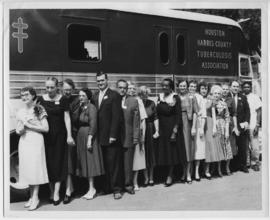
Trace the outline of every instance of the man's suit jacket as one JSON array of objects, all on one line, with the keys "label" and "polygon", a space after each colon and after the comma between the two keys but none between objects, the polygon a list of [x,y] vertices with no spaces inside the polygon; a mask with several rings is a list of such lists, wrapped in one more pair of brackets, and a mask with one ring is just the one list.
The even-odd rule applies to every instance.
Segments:
[{"label": "man's suit jacket", "polygon": [[[238,127],[239,131],[243,131],[242,127],[241,129],[240,127],[240,123],[247,122],[249,123],[250,119],[250,111],[249,104],[248,104],[246,96],[242,95],[243,94],[238,94],[238,98],[236,110],[236,114]],[[234,104],[236,104],[235,102],[234,100]],[[233,99],[235,100],[234,96]]]},{"label": "man's suit jacket", "polygon": [[132,147],[139,143],[140,133],[140,122],[139,105],[137,99],[133,97],[127,97],[125,100],[124,104],[122,104],[122,107],[124,119],[124,123],[122,123],[122,130],[121,135],[122,133],[122,139],[123,147]]},{"label": "man's suit jacket", "polygon": [[97,92],[94,96],[94,103],[98,111],[98,118],[97,122],[98,128],[98,138],[100,145],[104,146],[108,146],[109,144],[109,137],[114,138],[118,141],[120,141],[120,127],[122,119],[121,98],[121,97],[118,93],[114,91],[109,88],[106,92],[100,105],[99,107],[98,102],[99,92]]}]

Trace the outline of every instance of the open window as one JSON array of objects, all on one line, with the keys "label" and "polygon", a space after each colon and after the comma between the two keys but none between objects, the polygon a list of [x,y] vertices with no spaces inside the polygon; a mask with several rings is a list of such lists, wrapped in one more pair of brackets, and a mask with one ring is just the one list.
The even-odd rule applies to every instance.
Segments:
[{"label": "open window", "polygon": [[248,55],[243,54],[239,54],[239,76],[244,78],[248,78],[253,77],[253,74],[250,58]]},{"label": "open window", "polygon": [[83,61],[94,62],[98,62],[102,60],[102,54],[101,33],[100,28],[95,26],[78,24],[70,24],[68,27],[68,56],[73,60]]}]

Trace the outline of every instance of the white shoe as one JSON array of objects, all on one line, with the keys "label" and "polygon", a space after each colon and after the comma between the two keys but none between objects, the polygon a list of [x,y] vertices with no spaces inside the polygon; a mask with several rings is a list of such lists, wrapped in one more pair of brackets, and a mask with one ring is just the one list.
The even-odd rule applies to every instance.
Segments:
[{"label": "white shoe", "polygon": [[138,185],[134,185],[134,189],[135,191],[139,191],[140,189]]},{"label": "white shoe", "polygon": [[31,197],[24,205],[24,208],[29,208],[31,205],[32,201]]},{"label": "white shoe", "polygon": [[38,208],[39,202],[38,198],[37,200],[33,200],[28,210],[31,211],[32,211]]},{"label": "white shoe", "polygon": [[91,200],[95,198],[97,196],[96,191],[96,189],[92,190],[90,191],[92,192],[88,191],[82,198],[83,198],[87,200]]}]

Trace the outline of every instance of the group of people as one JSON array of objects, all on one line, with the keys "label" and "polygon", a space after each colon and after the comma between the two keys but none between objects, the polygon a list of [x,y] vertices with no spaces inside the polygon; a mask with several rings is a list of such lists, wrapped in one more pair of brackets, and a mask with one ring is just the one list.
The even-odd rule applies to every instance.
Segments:
[{"label": "group of people", "polygon": [[[89,184],[89,188],[83,198],[89,200],[94,199],[97,195],[95,184],[95,177],[101,177],[100,187],[105,194],[113,193],[114,199],[121,199],[124,191],[132,195],[139,190],[138,178],[139,170],[144,175],[143,187],[155,185],[154,172],[159,174],[159,167],[165,167],[165,184],[167,188],[177,181],[174,170],[179,169],[181,175],[178,182],[191,184],[193,180],[200,181],[202,175],[209,180],[216,170],[216,176],[231,175],[233,171],[239,170],[248,173],[247,158],[251,158],[252,168],[257,172],[260,166],[259,155],[258,130],[261,125],[261,99],[251,92],[252,86],[250,82],[243,82],[240,94],[240,83],[232,80],[231,85],[227,84],[209,86],[204,82],[198,83],[194,81],[180,80],[175,90],[173,81],[169,78],[162,80],[162,93],[159,94],[156,102],[149,98],[151,90],[146,86],[137,87],[134,83],[121,79],[116,82],[116,90],[108,88],[108,77],[106,73],[98,72],[96,78],[99,91],[94,94],[87,88],[80,89],[78,97],[72,94],[76,87],[71,79],[64,79],[61,93],[58,88],[58,80],[54,77],[48,77],[45,83],[47,93],[38,98],[35,89],[27,86],[21,90],[21,98],[25,105],[17,114],[18,123],[16,131],[20,136],[19,147],[19,180],[30,185],[30,198],[24,206],[30,210],[35,210],[39,204],[39,185],[49,183],[50,189],[50,196],[49,201],[54,205],[59,205],[61,201],[60,194],[61,183],[65,183],[65,195],[63,200],[64,204],[70,203],[74,191],[73,180],[74,176],[86,178]],[[225,165],[222,169],[223,160]]]}]

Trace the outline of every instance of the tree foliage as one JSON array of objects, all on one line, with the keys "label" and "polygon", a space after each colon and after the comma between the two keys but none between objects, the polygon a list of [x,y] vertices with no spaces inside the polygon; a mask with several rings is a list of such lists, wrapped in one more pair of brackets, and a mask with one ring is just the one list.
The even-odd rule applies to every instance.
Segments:
[{"label": "tree foliage", "polygon": [[249,17],[249,20],[242,22],[239,23],[247,40],[248,40],[248,44],[251,51],[257,51],[261,56],[261,49],[260,51],[261,45],[261,10],[259,9],[184,9],[182,10],[188,11],[206,14],[216,15],[225,17],[238,21],[242,19],[248,19]]}]

